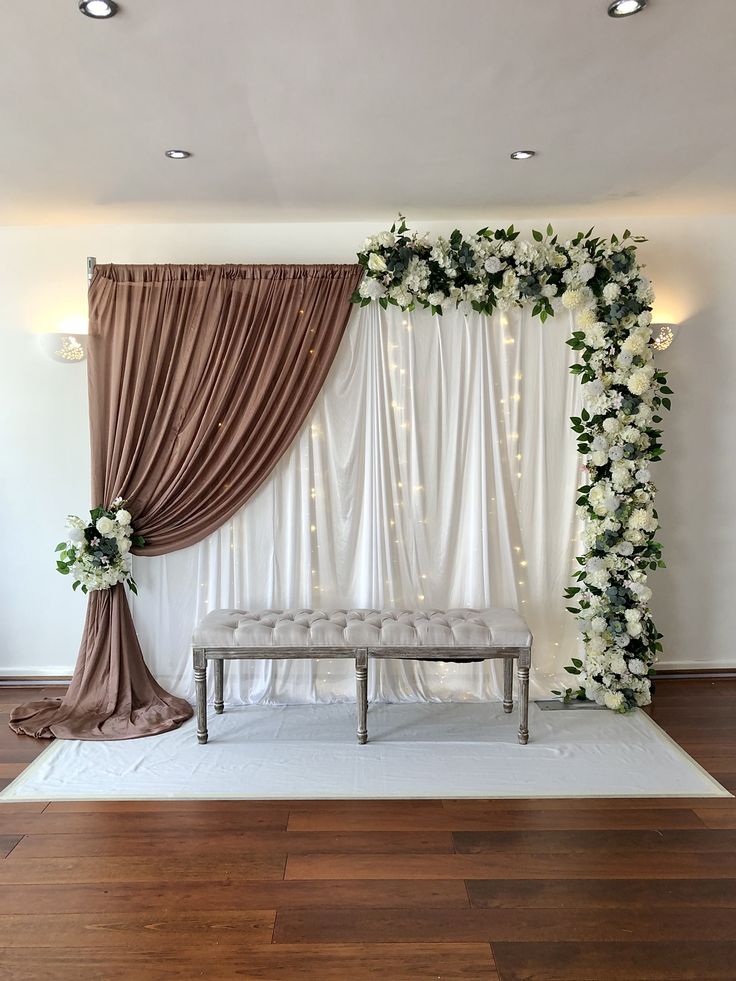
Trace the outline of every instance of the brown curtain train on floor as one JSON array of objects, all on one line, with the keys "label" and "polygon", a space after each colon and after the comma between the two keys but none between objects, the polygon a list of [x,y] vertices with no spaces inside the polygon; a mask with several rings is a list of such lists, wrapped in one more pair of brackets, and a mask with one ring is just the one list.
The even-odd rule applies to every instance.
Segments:
[{"label": "brown curtain train on floor", "polygon": [[[351,295],[362,275],[358,265],[208,266],[148,266],[98,265],[90,289],[90,330],[88,356],[93,505],[109,505],[118,495],[128,500],[136,531],[147,539],[142,555],[157,555],[195,544],[226,522],[262,485],[297,434],[326,378],[348,321]],[[173,730],[193,714],[189,703],[162,690],[145,666],[123,585],[89,594],[86,622],[74,676],[65,697],[29,703],[13,710],[10,724],[14,731],[40,737],[120,740]]]}]

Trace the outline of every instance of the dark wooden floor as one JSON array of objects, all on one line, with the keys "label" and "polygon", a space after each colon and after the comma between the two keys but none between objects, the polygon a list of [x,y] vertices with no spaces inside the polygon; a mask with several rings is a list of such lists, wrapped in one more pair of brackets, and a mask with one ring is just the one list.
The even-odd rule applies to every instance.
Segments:
[{"label": "dark wooden floor", "polygon": [[[209,802],[0,804],[0,978],[21,981],[152,979],[268,981],[648,981],[736,979],[736,801],[729,799],[544,800],[537,801]],[[736,792],[736,681],[686,682],[659,682],[653,714],[656,720],[726,787]],[[0,781],[9,782],[44,746],[13,734],[5,726],[11,706],[33,693],[0,689]]]}]

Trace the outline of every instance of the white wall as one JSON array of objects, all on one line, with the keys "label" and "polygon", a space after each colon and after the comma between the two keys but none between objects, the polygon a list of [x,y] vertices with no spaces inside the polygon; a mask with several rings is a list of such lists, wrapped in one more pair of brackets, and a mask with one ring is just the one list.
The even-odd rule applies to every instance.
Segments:
[{"label": "white wall", "polygon": [[[64,317],[86,312],[85,257],[93,254],[102,262],[192,262],[349,261],[375,223],[324,224],[103,226],[0,228],[0,532],[2,536],[0,599],[0,675],[69,674],[75,660],[84,612],[84,598],[71,593],[68,580],[55,574],[52,552],[68,512],[83,513],[90,503],[85,366],[57,364],[43,358],[35,332],[53,330]],[[736,341],[730,292],[736,266],[736,218],[658,219],[624,216],[615,228],[609,218],[597,224],[603,235],[627,226],[651,239],[641,248],[658,291],[657,319],[683,323],[674,346],[660,357],[676,392],[675,412],[666,422],[667,455],[656,471],[668,569],[654,576],[654,612],[666,639],[662,666],[736,666],[731,627],[732,592],[736,581],[736,515],[732,506],[736,405],[732,374],[736,365]],[[415,223],[421,230],[448,231],[452,223]],[[494,223],[489,217],[461,224],[467,230]],[[578,223],[555,222],[562,235],[576,231]],[[536,223],[520,223],[525,230]]]}]

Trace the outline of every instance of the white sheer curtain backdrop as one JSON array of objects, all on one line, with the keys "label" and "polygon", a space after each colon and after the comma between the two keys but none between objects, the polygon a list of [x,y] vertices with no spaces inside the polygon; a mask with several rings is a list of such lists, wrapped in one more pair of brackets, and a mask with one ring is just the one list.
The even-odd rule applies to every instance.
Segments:
[{"label": "white sheer curtain backdrop", "polygon": [[[438,319],[424,311],[407,314],[373,305],[355,310],[330,375],[307,424],[268,482],[231,521],[199,545],[160,557],[135,559],[140,594],[132,604],[142,648],[153,671],[172,692],[193,697],[190,638],[196,620],[214,608],[359,607],[516,607],[528,620],[534,633],[532,695],[543,698],[565,674],[561,668],[577,650],[576,629],[561,597],[576,556],[579,527],[574,500],[582,475],[568,416],[580,410],[579,381],[569,373],[571,320],[565,312],[543,325],[526,312],[467,317],[453,311]],[[353,662],[286,661],[234,662],[226,666],[226,699],[234,703],[335,701],[354,698]],[[483,700],[500,696],[499,666],[489,663],[468,665],[386,661],[370,664],[371,697],[389,700]]]}]

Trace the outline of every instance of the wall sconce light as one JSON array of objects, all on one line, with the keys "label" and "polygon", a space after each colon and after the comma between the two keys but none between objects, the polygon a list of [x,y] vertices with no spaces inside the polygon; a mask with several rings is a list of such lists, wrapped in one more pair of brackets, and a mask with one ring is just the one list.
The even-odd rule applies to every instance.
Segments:
[{"label": "wall sconce light", "polygon": [[57,333],[47,333],[38,335],[42,349],[48,358],[55,361],[68,364],[81,362],[86,359],[87,349],[87,336],[83,334]]},{"label": "wall sconce light", "polygon": [[656,323],[652,325],[652,345],[656,351],[664,351],[671,345],[679,329],[679,324]]}]

